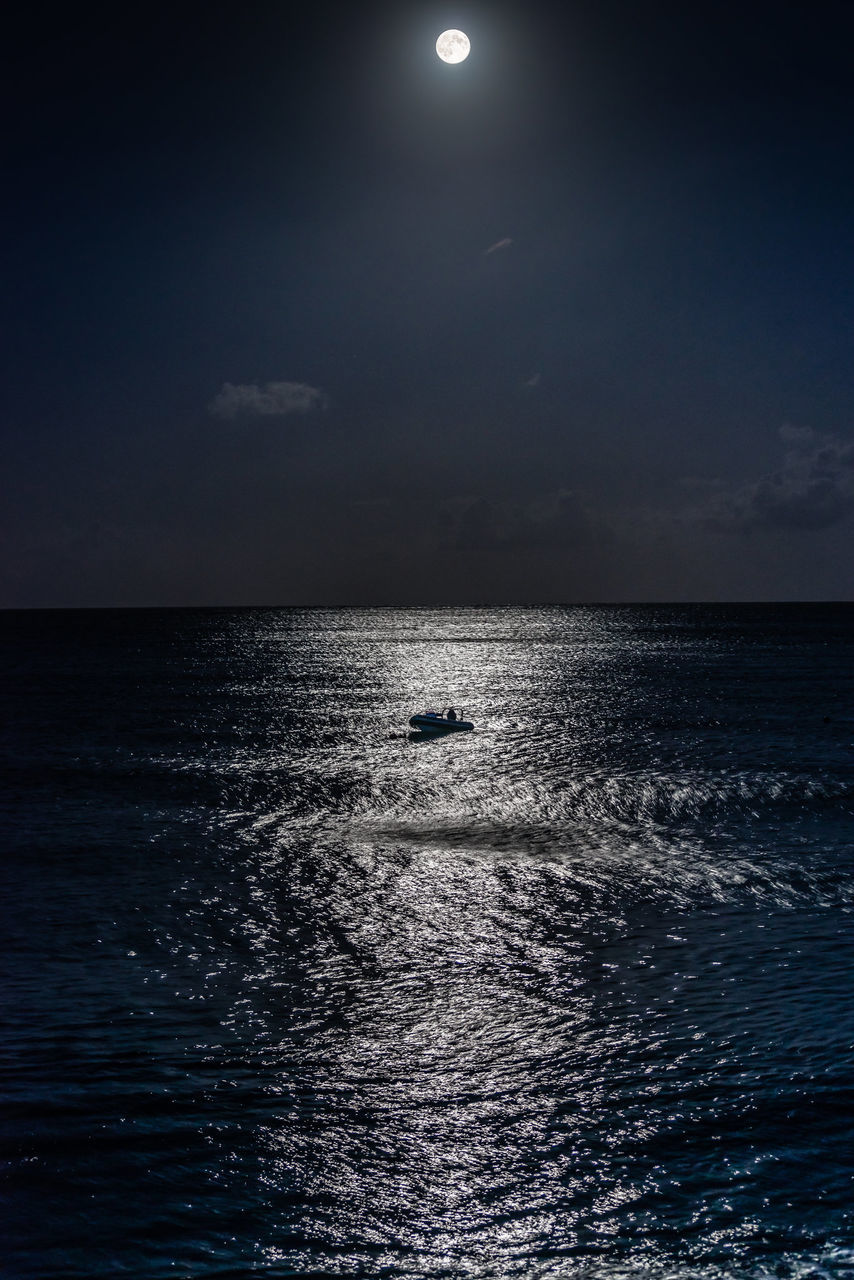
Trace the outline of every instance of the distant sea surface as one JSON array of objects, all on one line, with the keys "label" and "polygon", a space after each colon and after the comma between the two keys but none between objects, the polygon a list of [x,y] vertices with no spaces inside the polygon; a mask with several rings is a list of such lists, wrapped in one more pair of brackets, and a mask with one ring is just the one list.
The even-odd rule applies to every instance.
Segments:
[{"label": "distant sea surface", "polygon": [[[593,1280],[731,1277],[854,1280],[854,606],[840,605],[391,610],[170,610],[2,613],[0,1080],[3,1171],[0,1273],[5,1277],[583,1277]],[[452,702],[476,724],[475,732],[422,741],[409,733],[412,712]]]}]

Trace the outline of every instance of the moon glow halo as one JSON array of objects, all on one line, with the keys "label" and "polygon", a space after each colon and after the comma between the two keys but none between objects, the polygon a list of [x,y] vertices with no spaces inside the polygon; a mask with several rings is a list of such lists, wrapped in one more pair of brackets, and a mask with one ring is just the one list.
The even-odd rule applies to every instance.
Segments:
[{"label": "moon glow halo", "polygon": [[440,59],[447,63],[455,64],[464,61],[470,53],[470,40],[464,32],[454,29],[450,29],[443,32],[436,41],[436,51]]}]

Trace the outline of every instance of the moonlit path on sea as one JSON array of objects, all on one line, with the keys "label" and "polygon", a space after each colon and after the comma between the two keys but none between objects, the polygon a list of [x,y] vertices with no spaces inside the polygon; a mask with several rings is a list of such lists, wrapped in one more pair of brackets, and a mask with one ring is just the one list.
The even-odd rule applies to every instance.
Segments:
[{"label": "moonlit path on sea", "polygon": [[[2,1101],[4,1233],[0,1274],[14,1277],[319,1276],[854,1280],[854,714],[854,608],[842,604],[494,609],[93,611],[2,614]],[[412,712],[452,701],[476,724],[475,732],[422,740],[407,730]]]}]

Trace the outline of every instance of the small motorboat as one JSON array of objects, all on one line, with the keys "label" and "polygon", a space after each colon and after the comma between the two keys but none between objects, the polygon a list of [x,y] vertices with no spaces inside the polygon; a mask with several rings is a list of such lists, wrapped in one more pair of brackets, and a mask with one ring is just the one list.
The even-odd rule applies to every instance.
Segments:
[{"label": "small motorboat", "polygon": [[[408,722],[412,728],[425,732],[441,732],[465,730],[473,730],[474,724],[455,715],[451,718],[444,712],[426,711],[413,715]],[[453,711],[449,707],[447,711]]]}]

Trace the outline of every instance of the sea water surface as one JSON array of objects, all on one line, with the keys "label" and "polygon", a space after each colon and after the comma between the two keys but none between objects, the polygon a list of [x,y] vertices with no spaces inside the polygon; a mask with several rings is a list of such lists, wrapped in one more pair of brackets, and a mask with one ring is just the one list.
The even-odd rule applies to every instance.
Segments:
[{"label": "sea water surface", "polygon": [[[13,1277],[381,1276],[386,1277],[764,1277],[854,1280],[854,715],[854,608],[847,605],[390,610],[238,610],[39,612],[2,614],[2,958],[0,1074],[3,1170],[1,1274]],[[409,715],[444,700],[462,707],[476,731],[423,741],[408,732]]]}]

